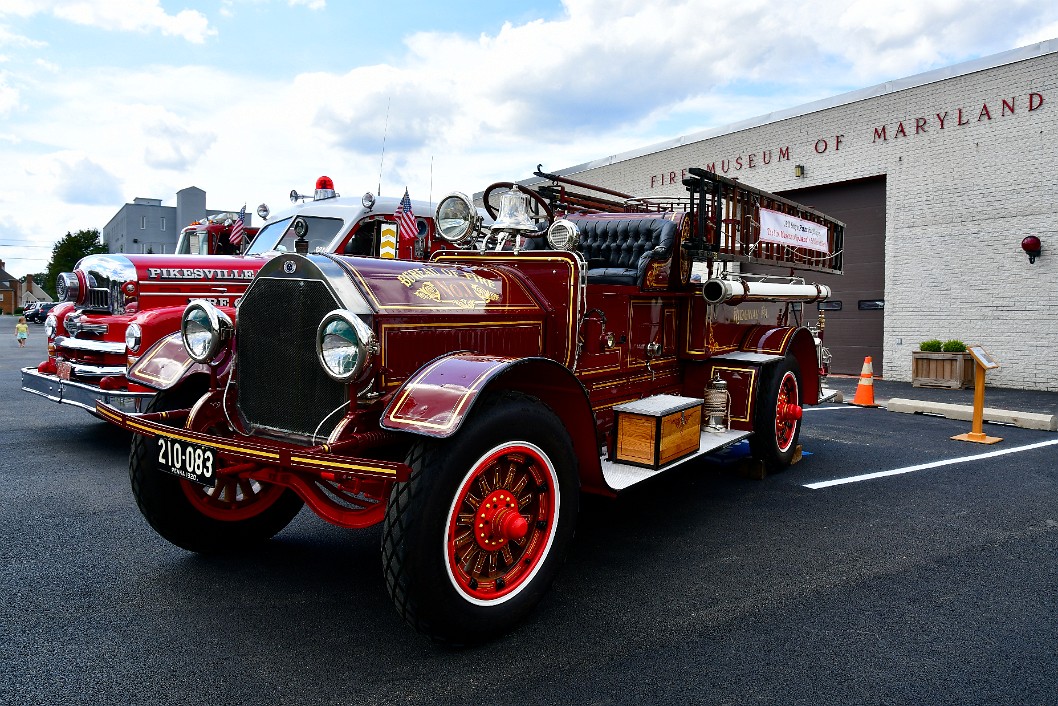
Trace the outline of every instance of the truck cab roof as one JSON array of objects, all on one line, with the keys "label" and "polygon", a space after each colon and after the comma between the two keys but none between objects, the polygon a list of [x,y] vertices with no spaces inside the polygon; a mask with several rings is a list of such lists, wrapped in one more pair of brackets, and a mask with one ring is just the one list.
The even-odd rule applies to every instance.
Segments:
[{"label": "truck cab roof", "polygon": [[[365,220],[392,220],[401,199],[392,197],[377,197],[369,206],[365,206],[364,199],[351,197],[336,197],[295,204],[290,208],[273,215],[261,228],[246,254],[258,254],[277,251],[283,252],[294,251],[293,243],[296,238],[291,228],[294,218],[299,216],[306,219],[309,225],[309,252],[337,252],[353,228]],[[419,200],[412,200],[412,209],[419,224],[420,231],[428,227],[425,219],[433,217],[435,203]]]}]

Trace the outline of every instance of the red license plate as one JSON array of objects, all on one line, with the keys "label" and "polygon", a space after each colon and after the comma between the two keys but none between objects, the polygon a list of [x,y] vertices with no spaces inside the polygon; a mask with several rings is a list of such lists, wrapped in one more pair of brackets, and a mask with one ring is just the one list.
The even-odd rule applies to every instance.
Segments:
[{"label": "red license plate", "polygon": [[59,360],[56,365],[57,369],[57,376],[63,380],[70,380],[72,373],[72,366],[68,361]]}]

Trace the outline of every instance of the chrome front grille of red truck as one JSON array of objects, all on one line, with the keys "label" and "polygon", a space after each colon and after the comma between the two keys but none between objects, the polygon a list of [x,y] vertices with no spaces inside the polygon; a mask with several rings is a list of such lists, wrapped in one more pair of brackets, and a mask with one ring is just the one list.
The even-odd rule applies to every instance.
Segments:
[{"label": "chrome front grille of red truck", "polygon": [[86,300],[83,306],[86,310],[99,311],[112,312],[110,291],[105,288],[92,288],[87,291],[86,296]]},{"label": "chrome front grille of red truck", "polygon": [[237,373],[239,408],[246,421],[257,427],[325,438],[343,417],[348,399],[347,387],[327,376],[317,358],[315,344],[317,328],[326,314],[340,307],[328,288],[319,280],[261,278],[248,289],[238,310]]}]

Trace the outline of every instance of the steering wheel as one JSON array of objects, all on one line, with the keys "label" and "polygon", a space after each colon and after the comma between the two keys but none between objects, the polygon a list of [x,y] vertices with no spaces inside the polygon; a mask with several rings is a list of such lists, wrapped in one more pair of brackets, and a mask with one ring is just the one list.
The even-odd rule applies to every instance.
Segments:
[{"label": "steering wheel", "polygon": [[[540,218],[541,209],[546,216],[548,227],[554,222],[554,213],[545,200],[535,191],[525,188],[519,187],[520,191],[528,195],[535,204],[531,214],[536,218]],[[482,198],[484,207],[489,216],[495,220],[498,214],[497,210],[490,204],[490,198],[494,191],[501,189],[512,190],[516,185],[512,182],[495,182],[487,187],[484,192]]]}]

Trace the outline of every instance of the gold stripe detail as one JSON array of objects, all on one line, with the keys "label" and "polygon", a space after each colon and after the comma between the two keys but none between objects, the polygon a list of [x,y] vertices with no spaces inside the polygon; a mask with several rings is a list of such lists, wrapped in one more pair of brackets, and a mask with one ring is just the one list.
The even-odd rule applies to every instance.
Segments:
[{"label": "gold stripe detail", "polygon": [[374,466],[365,466],[361,465],[340,463],[305,457],[295,456],[291,456],[291,462],[304,463],[304,464],[331,468],[340,468],[352,471],[359,471],[377,473],[383,473],[389,475],[397,475],[396,469],[381,468]]},{"label": "gold stripe detail", "polygon": [[147,434],[180,440],[189,443],[211,446],[233,452],[279,461],[281,456],[277,453],[267,452],[249,448],[210,442],[206,442],[175,432],[148,427],[130,420],[126,424],[132,428],[140,430]]}]

